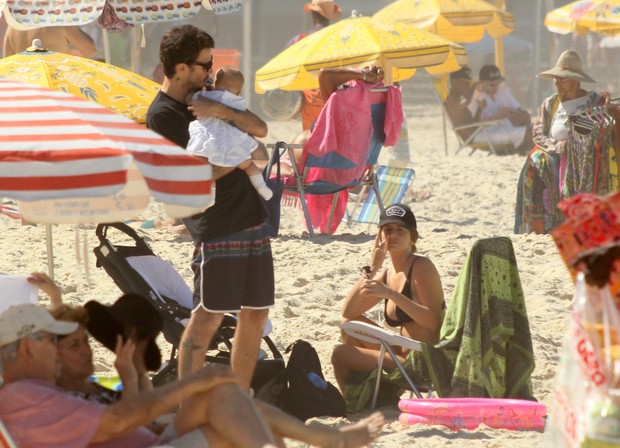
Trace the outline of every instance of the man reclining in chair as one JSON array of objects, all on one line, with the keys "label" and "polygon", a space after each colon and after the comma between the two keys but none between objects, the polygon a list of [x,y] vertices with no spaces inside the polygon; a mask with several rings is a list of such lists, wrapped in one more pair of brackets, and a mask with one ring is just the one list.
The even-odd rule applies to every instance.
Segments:
[{"label": "man reclining in chair", "polygon": [[[164,444],[175,447],[258,446],[264,447],[283,446],[281,442],[273,433],[319,446],[359,446],[368,444],[378,435],[384,421],[380,413],[376,413],[356,424],[337,428],[309,426],[275,408],[252,399],[242,392],[227,366],[212,364],[177,382],[152,390],[145,391],[109,405],[73,395],[53,384],[61,373],[56,341],[59,336],[70,335],[78,330],[78,323],[55,320],[43,307],[27,304],[12,307],[0,315],[0,370],[3,374],[4,385],[0,390],[0,416],[19,446],[48,447],[116,446],[121,447],[146,447]],[[159,437],[144,426],[165,413],[170,412],[182,402],[174,420]],[[48,293],[56,286],[46,275],[36,275],[33,283]]]}]

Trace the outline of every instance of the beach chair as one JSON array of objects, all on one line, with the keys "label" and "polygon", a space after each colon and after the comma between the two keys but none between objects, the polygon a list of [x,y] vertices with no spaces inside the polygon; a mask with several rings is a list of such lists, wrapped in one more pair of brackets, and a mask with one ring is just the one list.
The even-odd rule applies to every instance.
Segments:
[{"label": "beach chair", "polygon": [[[415,170],[411,168],[402,168],[379,165],[376,168],[376,176],[379,192],[378,196],[373,188],[369,190],[366,185],[358,195],[353,209],[347,218],[347,222],[350,226],[354,220],[361,223],[378,224],[381,212],[381,208],[379,205],[379,199],[384,204],[390,204],[402,202],[415,176]],[[355,217],[358,208],[363,199],[364,203],[357,217]]]},{"label": "beach chair", "polygon": [[[459,145],[455,153],[456,155],[465,148],[470,148],[470,156],[477,150],[486,151],[490,155],[498,155],[499,153],[508,154],[514,154],[515,147],[510,143],[493,143],[487,131],[491,128],[500,124],[501,120],[490,120],[471,123],[466,125],[456,126],[452,123],[450,117],[445,108],[444,102],[442,105],[442,112],[446,120],[451,127],[458,141]],[[458,131],[473,130],[466,138]],[[478,136],[484,137],[484,143],[473,143]]]},{"label": "beach chair", "polygon": [[[170,263],[157,256],[133,228],[123,223],[98,224],[95,232],[100,244],[93,251],[97,259],[97,267],[102,267],[123,293],[136,293],[148,298],[150,302],[161,315],[164,323],[162,333],[166,341],[172,345],[169,361],[153,378],[154,385],[160,385],[177,378],[177,351],[185,326],[189,320],[193,305],[192,292],[181,276]],[[269,320],[263,333],[264,357],[258,361],[251,387],[256,391],[272,377],[284,370],[284,359],[268,335],[272,327]],[[215,335],[206,358],[206,362],[230,363],[230,352],[232,348],[232,341],[236,327],[235,315],[227,314]],[[130,244],[113,243],[108,237],[109,230],[114,230],[116,234],[115,239],[129,238]]]},{"label": "beach chair", "polygon": [[0,419],[0,448],[17,448],[17,446],[15,442],[14,442],[7,429],[3,422]]},{"label": "beach chair", "polygon": [[[285,182],[284,190],[299,196],[299,200],[310,235],[314,236],[313,226],[307,199],[307,195],[333,195],[328,219],[327,228],[332,233],[333,224],[335,219],[340,220],[336,215],[337,205],[340,199],[339,194],[345,194],[349,189],[360,186],[372,188],[376,195],[379,208],[383,211],[383,203],[379,190],[375,169],[379,155],[386,138],[385,128],[386,106],[388,95],[388,89],[398,89],[395,87],[372,89],[369,113],[372,127],[366,147],[342,150],[343,148],[317,155],[306,151],[302,145],[284,144],[284,152],[288,153],[293,173]],[[300,164],[297,163],[294,152],[299,149],[303,150]],[[400,92],[398,91],[399,104],[390,106],[402,111],[402,107],[400,103]],[[332,95],[329,101],[337,101],[339,91]],[[274,149],[276,145],[268,145],[268,148]],[[316,127],[313,132],[318,132]],[[357,88],[353,87],[345,90]]]},{"label": "beach chair", "polygon": [[[534,368],[533,349],[521,283],[511,240],[505,236],[476,240],[461,271],[456,288],[449,303],[441,330],[439,343],[434,346],[409,339],[387,330],[360,322],[351,321],[342,324],[341,329],[353,337],[381,345],[381,355],[387,352],[397,366],[396,370],[387,373],[383,368],[383,356],[379,356],[377,370],[373,373],[374,383],[367,385],[366,390],[372,398],[371,407],[375,405],[380,386],[384,382],[395,383],[411,391],[420,399],[419,383],[430,382],[435,393],[440,397],[479,397],[532,399],[532,389],[530,376]],[[410,351],[404,364],[400,363],[392,349],[395,345]]]}]

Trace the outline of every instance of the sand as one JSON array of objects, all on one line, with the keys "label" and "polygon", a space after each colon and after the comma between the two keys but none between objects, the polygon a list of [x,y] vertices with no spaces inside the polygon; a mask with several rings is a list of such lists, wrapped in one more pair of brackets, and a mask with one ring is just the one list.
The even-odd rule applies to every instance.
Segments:
[{"label": "sand", "polygon": [[[508,235],[513,241],[525,295],[534,348],[536,366],[532,379],[535,397],[547,405],[551,405],[559,351],[566,328],[574,286],[552,240],[549,235],[513,235],[515,193],[518,176],[525,158],[521,156],[492,156],[479,152],[454,154],[458,141],[451,135],[447,136],[451,155],[445,156],[439,108],[435,103],[422,106],[406,106],[411,149],[411,164],[416,170],[411,206],[417,218],[420,237],[418,251],[431,258],[440,272],[446,299],[449,301],[466,254],[477,238]],[[319,235],[312,239],[305,233],[300,209],[283,207],[280,236],[272,241],[275,262],[276,304],[270,315],[274,327],[272,338],[281,350],[300,337],[313,343],[320,356],[326,378],[334,383],[333,372],[329,361],[332,348],[337,344],[341,302],[350,287],[358,278],[360,267],[368,263],[376,228],[365,224],[341,225],[334,236]],[[120,295],[110,276],[96,266],[92,248],[97,244],[93,225],[76,232],[72,226],[53,226],[55,275],[68,303],[78,304],[94,299],[110,303]],[[382,409],[389,421],[375,447],[413,446],[420,447],[465,446],[470,447],[541,447],[543,436],[541,432],[497,430],[484,426],[472,431],[452,431],[440,426],[404,426],[398,423],[398,410],[389,407]],[[47,271],[44,226],[21,226],[19,222],[0,214],[1,241],[0,272],[8,274],[26,274],[33,271]],[[140,229],[140,221],[132,224],[159,256],[170,261],[190,285],[192,276],[189,264],[193,248],[190,239],[165,229]],[[267,141],[290,140],[299,128],[298,121],[269,122],[270,132]],[[113,358],[108,350],[98,347],[95,354],[97,372],[113,375]],[[162,216],[160,207],[155,204],[141,216],[146,219]],[[329,424],[338,424],[342,419],[320,419]],[[85,263],[78,264],[76,253],[82,258],[89,253]],[[162,339],[159,344],[167,353],[169,345]],[[353,422],[368,413],[349,416]]]}]

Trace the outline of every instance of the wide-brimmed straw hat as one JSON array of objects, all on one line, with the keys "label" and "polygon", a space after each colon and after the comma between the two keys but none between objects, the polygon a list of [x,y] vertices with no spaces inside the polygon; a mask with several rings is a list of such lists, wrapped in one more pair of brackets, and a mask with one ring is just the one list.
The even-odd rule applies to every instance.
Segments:
[{"label": "wide-brimmed straw hat", "polygon": [[326,0],[312,0],[312,2],[308,3],[304,6],[304,11],[308,13],[312,11],[318,12],[320,14],[330,21],[335,21],[340,19],[341,11],[340,7],[336,3],[332,1]]},{"label": "wide-brimmed straw hat", "polygon": [[546,79],[553,79],[557,78],[572,79],[584,82],[595,83],[596,81],[584,72],[581,59],[578,53],[574,50],[565,50],[560,56],[555,66],[551,69],[538,74],[538,77]]},{"label": "wide-brimmed straw hat", "polygon": [[113,305],[107,306],[95,301],[90,301],[84,304],[89,316],[87,328],[92,336],[110,350],[115,351],[117,335],[121,335],[125,338],[129,336],[129,329],[134,328],[139,330],[148,337],[149,341],[145,353],[145,367],[152,371],[157,371],[161,365],[161,353],[154,340],[163,328],[163,321],[156,309],[151,305],[147,299],[138,294],[128,293],[119,298]]}]

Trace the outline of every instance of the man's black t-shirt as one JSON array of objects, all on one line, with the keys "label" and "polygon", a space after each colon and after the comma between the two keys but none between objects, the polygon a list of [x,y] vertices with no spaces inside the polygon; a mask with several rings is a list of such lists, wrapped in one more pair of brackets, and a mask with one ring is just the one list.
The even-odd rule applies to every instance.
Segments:
[{"label": "man's black t-shirt", "polygon": [[[183,219],[195,243],[199,243],[222,237],[260,224],[265,221],[266,214],[257,192],[250,182],[249,178],[243,170],[236,169],[215,181],[216,196],[215,204],[202,213]],[[185,149],[189,141],[189,124],[195,119],[185,104],[181,103],[160,91],[151,104],[147,113],[147,126],[151,129]]]}]

